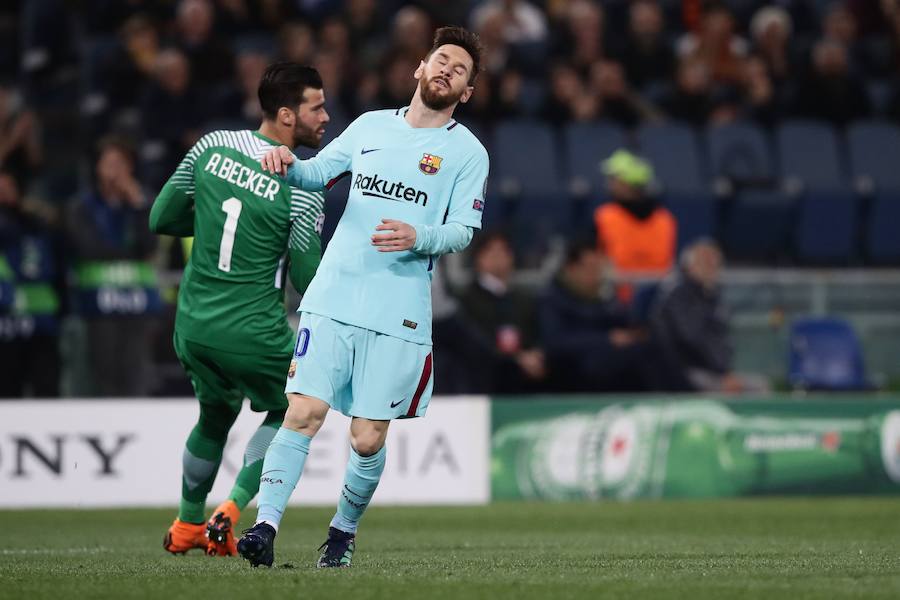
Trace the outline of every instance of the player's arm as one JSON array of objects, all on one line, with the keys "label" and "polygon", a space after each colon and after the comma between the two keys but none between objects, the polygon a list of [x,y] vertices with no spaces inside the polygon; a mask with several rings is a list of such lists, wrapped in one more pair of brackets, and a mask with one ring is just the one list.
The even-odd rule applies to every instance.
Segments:
[{"label": "player's arm", "polygon": [[480,230],[489,165],[488,153],[480,145],[478,150],[462,169],[454,185],[446,218],[444,224],[436,226],[424,224],[411,225],[398,221],[385,219],[375,228],[378,233],[372,235],[372,243],[381,252],[392,252],[410,250],[423,255],[434,256],[460,251],[466,248],[472,240],[475,228]]},{"label": "player's arm", "polygon": [[332,141],[313,158],[306,160],[301,160],[293,154],[287,146],[280,146],[267,152],[260,161],[263,170],[284,177],[289,185],[307,191],[317,191],[327,188],[329,183],[351,170],[354,136],[362,116],[355,121],[339,136]]},{"label": "player's arm", "polygon": [[292,197],[291,215],[292,219],[289,240],[289,277],[294,288],[300,295],[304,294],[312,279],[321,261],[322,252],[321,233],[323,218],[324,194],[319,192],[302,196],[295,193]]},{"label": "player's arm", "polygon": [[151,207],[149,222],[150,230],[155,233],[181,237],[191,237],[194,233],[194,164],[202,151],[206,146],[206,139],[202,138],[191,149],[165,184]]}]

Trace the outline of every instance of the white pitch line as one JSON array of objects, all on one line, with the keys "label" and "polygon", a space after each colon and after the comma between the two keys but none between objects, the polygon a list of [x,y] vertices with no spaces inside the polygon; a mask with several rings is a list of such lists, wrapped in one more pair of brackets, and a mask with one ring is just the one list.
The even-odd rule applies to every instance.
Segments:
[{"label": "white pitch line", "polygon": [[79,554],[98,554],[112,551],[108,548],[102,547],[88,547],[72,548],[50,549],[4,549],[0,550],[0,555],[56,555]]}]

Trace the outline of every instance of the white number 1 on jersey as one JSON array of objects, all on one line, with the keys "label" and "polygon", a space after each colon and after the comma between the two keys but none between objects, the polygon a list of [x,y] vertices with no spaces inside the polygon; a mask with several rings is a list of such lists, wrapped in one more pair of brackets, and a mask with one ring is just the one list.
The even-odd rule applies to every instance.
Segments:
[{"label": "white number 1 on jersey", "polygon": [[224,228],[219,250],[220,254],[218,268],[225,272],[230,272],[231,268],[231,262],[237,226],[242,209],[242,203],[236,198],[232,197],[222,203],[222,210],[226,213],[227,217],[224,224]]}]

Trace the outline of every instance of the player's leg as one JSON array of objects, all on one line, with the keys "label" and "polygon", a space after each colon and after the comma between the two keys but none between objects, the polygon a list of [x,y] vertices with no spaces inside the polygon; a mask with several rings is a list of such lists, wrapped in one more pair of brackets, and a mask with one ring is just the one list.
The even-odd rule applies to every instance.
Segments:
[{"label": "player's leg", "polygon": [[237,548],[233,532],[238,523],[241,513],[258,492],[265,454],[270,443],[275,436],[284,418],[285,410],[270,411],[248,443],[243,458],[243,465],[238,474],[234,485],[227,499],[214,510],[207,524],[208,539],[207,554],[221,556],[233,556],[237,554]]},{"label": "player's leg", "polygon": [[301,476],[311,441],[322,425],[330,406],[319,398],[293,393],[288,395],[289,406],[283,424],[270,444],[265,456],[260,483],[260,495],[257,521],[267,523],[277,531],[285,508],[292,492]]},{"label": "player's leg", "polygon": [[237,386],[250,401],[251,409],[255,412],[267,412],[265,419],[249,441],[243,459],[243,464],[228,498],[213,511],[207,526],[209,541],[207,554],[230,556],[238,554],[234,535],[241,513],[250,501],[258,492],[265,454],[269,445],[281,426],[288,404],[284,393],[286,372],[292,359],[294,344],[291,340],[279,351],[251,356],[245,355],[234,355],[238,358],[229,367]]},{"label": "player's leg", "polygon": [[265,456],[260,483],[257,523],[245,532],[238,544],[238,552],[253,565],[271,565],[274,558],[273,543],[287,503],[301,476],[311,441],[323,423],[329,408],[340,407],[348,390],[353,358],[351,342],[346,339],[347,326],[316,315],[302,314],[296,345],[285,388],[288,398],[288,407],[284,422],[270,444]]},{"label": "player's leg", "polygon": [[427,408],[433,385],[431,347],[370,331],[364,330],[356,339],[354,369],[352,380],[352,404],[347,411],[354,417],[351,426],[351,450],[337,511],[329,529],[329,535],[318,563],[319,567],[345,567],[351,564],[358,524],[372,497],[383,473],[386,456],[385,440],[391,419],[422,416]]},{"label": "player's leg", "polygon": [[354,417],[351,423],[351,450],[336,513],[331,522],[327,541],[321,547],[322,552],[317,567],[343,567],[350,566],[355,546],[355,536],[359,522],[374,494],[384,469],[386,457],[385,441],[390,421],[384,420],[372,420],[358,417]]},{"label": "player's leg", "polygon": [[205,503],[218,471],[228,434],[240,411],[242,395],[227,383],[209,363],[213,357],[208,355],[211,349],[191,343],[175,335],[176,352],[191,380],[200,404],[200,415],[186,442],[182,460],[182,492],[178,516],[165,537],[164,548],[172,553],[182,553],[193,548],[207,549]]},{"label": "player's leg", "polygon": [[287,504],[302,474],[311,441],[325,420],[330,405],[317,398],[293,393],[288,395],[289,406],[282,425],[268,446],[263,463],[260,481],[257,519],[255,525],[244,532],[237,545],[238,552],[255,567],[260,565],[271,566],[274,561],[274,540]]}]

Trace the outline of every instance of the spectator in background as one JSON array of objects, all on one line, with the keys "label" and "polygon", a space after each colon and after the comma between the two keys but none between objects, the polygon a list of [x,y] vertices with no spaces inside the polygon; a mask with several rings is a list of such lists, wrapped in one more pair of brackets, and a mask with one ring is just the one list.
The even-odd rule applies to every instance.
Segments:
[{"label": "spectator in background", "polygon": [[640,90],[649,84],[668,81],[675,72],[675,58],[672,46],[666,36],[664,19],[661,6],[657,0],[636,0],[629,5],[628,31],[620,48],[615,52],[622,62],[630,84]]},{"label": "spectator in background", "polygon": [[385,108],[405,106],[416,89],[417,81],[409,75],[415,70],[421,59],[414,59],[405,53],[397,53],[390,56],[381,72],[380,85],[380,91],[378,97],[378,103]]},{"label": "spectator in background", "polygon": [[503,23],[502,32],[503,39],[506,44],[513,44],[541,42],[547,38],[547,24],[544,12],[526,0],[486,0],[474,9],[470,20],[472,29],[476,31],[480,30],[485,22],[500,17]]},{"label": "spectator in background", "polygon": [[230,79],[232,75],[233,57],[230,45],[218,37],[214,29],[215,19],[215,9],[210,0],[181,0],[178,6],[176,17],[177,39],[178,45],[190,63],[190,70],[196,83],[202,86],[211,86]]},{"label": "spectator in background", "polygon": [[394,51],[404,55],[410,59],[418,61],[428,54],[432,45],[432,39],[433,25],[427,13],[422,8],[412,5],[402,7],[393,17],[391,32],[391,45]]},{"label": "spectator in background", "polygon": [[697,127],[705,125],[708,120],[713,109],[713,90],[709,70],[706,63],[698,59],[683,59],[679,62],[674,89],[663,97],[661,105],[668,116]]},{"label": "spectator in background", "polygon": [[574,0],[569,3],[565,12],[565,23],[564,27],[558,36],[557,53],[576,69],[581,75],[586,75],[590,67],[596,62],[606,57],[605,38],[604,28],[605,22],[603,9],[599,4],[586,0]]},{"label": "spectator in background", "polygon": [[629,88],[622,65],[614,61],[599,61],[590,68],[590,90],[595,97],[599,99],[601,113],[604,118],[614,121],[629,129],[635,127],[642,122],[658,119],[659,115],[651,106]]},{"label": "spectator in background", "polygon": [[635,391],[655,389],[656,385],[652,370],[656,367],[652,349],[646,340],[644,332],[632,326],[628,311],[615,301],[604,299],[601,294],[602,274],[604,266],[604,256],[589,242],[575,242],[567,250],[564,265],[541,299],[539,305],[539,326],[541,346],[545,352],[549,379],[548,386],[555,391],[580,392]]},{"label": "spectator in background", "polygon": [[663,283],[651,313],[651,334],[658,347],[669,378],[667,386],[671,391],[696,391],[734,393],[749,391],[762,392],[767,390],[767,382],[760,376],[735,374],[733,370],[733,350],[730,340],[727,311],[719,294],[719,283],[723,257],[716,243],[709,240],[698,240],[683,250],[680,269]]},{"label": "spectator in background", "polygon": [[761,8],[754,14],[750,26],[754,51],[764,62],[773,80],[778,86],[782,86],[790,80],[793,70],[790,47],[793,25],[790,15],[782,6],[766,6]]},{"label": "spectator in background", "polygon": [[867,117],[871,112],[871,106],[864,83],[850,72],[846,47],[836,41],[825,39],[815,44],[812,57],[813,61],[812,72],[800,86],[794,102],[794,111],[799,116],[822,119],[838,126],[843,126],[855,119]]},{"label": "spectator in background", "polygon": [[315,36],[311,27],[303,22],[296,21],[284,24],[278,31],[278,42],[280,57],[285,60],[302,64],[310,64],[316,51]]},{"label": "spectator in background", "polygon": [[120,29],[116,45],[109,52],[93,58],[95,63],[91,69],[90,93],[85,97],[82,107],[85,115],[98,120],[94,123],[95,131],[104,131],[109,128],[108,117],[115,117],[120,111],[138,106],[141,91],[145,80],[152,77],[157,57],[160,51],[160,38],[154,22],[144,15],[138,14],[127,19]]},{"label": "spectator in background", "polygon": [[479,357],[480,369],[484,371],[485,391],[495,393],[509,393],[526,391],[532,382],[539,381],[545,377],[543,352],[536,346],[537,338],[534,301],[529,296],[512,288],[511,281],[515,268],[513,250],[507,237],[499,233],[486,233],[479,237],[473,250],[475,279],[460,296],[463,312],[482,337],[491,342],[491,354]]},{"label": "spectator in background", "polygon": [[235,62],[236,80],[233,85],[227,87],[223,92],[222,97],[218,103],[222,116],[233,122],[228,123],[228,128],[235,129],[245,129],[254,127],[262,120],[262,114],[257,94],[259,83],[266,68],[271,61],[267,55],[258,51],[248,49],[238,53]]},{"label": "spectator in background", "polygon": [[388,43],[388,38],[385,32],[388,26],[388,21],[384,16],[376,0],[349,0],[345,3],[344,12],[344,19],[347,25],[349,36],[354,58],[361,61],[366,70],[376,68],[384,53]]},{"label": "spectator in background", "polygon": [[10,171],[0,170],[0,397],[54,397],[59,395],[60,362],[59,347],[59,333],[60,291],[65,283],[59,266],[61,250],[56,232],[39,214],[26,210],[17,180]]},{"label": "spectator in background", "polygon": [[142,158],[148,161],[152,171],[147,173],[147,181],[152,186],[161,186],[168,174],[175,168],[182,157],[199,137],[203,119],[212,116],[209,112],[198,87],[193,84],[190,64],[185,55],[177,49],[167,49],[158,54],[154,70],[154,79],[144,91],[141,107],[143,135]]},{"label": "spectator in background", "polygon": [[28,181],[41,162],[43,153],[40,139],[39,122],[36,114],[22,105],[22,99],[16,90],[8,85],[0,84],[0,168],[15,177],[17,185],[21,189]]},{"label": "spectator in background", "polygon": [[734,84],[740,82],[742,61],[747,55],[747,42],[735,33],[735,21],[729,9],[723,4],[713,4],[704,10],[699,31],[685,34],[678,42],[678,54],[683,59],[695,59],[705,64],[713,81],[722,84]]},{"label": "spectator in background", "polygon": [[478,332],[461,313],[459,301],[449,292],[442,268],[439,264],[434,270],[431,288],[433,321],[433,342],[434,352],[439,358],[434,374],[434,395],[448,395],[480,393],[488,389],[490,374],[485,366],[485,357],[493,355],[493,342]]},{"label": "spectator in background", "polygon": [[150,203],[135,176],[135,161],[131,146],[122,140],[108,138],[101,142],[95,169],[95,187],[71,206],[68,224],[68,235],[74,254],[77,310],[87,322],[88,350],[94,393],[101,396],[144,396],[152,391],[150,371],[154,320],[162,307],[154,269],[150,262],[157,243],[148,226]]},{"label": "spectator in background", "polygon": [[765,61],[758,57],[752,57],[744,63],[744,74],[742,84],[742,94],[743,100],[741,112],[743,116],[765,127],[773,127],[781,116],[783,112],[784,106],[779,93],[769,75],[768,69]]},{"label": "spectator in background", "polygon": [[836,1],[829,5],[821,23],[823,39],[836,42],[845,48],[850,71],[856,75],[873,75],[880,71],[879,66],[875,57],[870,56],[864,43],[858,38],[858,28],[855,16],[844,2]]},{"label": "spectator in background", "polygon": [[[611,201],[598,207],[594,214],[598,248],[607,254],[617,273],[621,275],[664,275],[674,264],[677,233],[677,224],[673,215],[647,192],[653,177],[653,169],[647,161],[625,150],[618,150],[601,164],[607,179],[607,191]],[[622,291],[624,299],[631,297],[628,291]]]},{"label": "spectator in background", "polygon": [[573,121],[584,121],[596,118],[600,109],[599,98],[595,95],[589,93],[575,68],[566,63],[557,63],[550,70],[550,87],[549,94],[545,99],[539,112],[541,118],[555,125],[560,125]]}]

